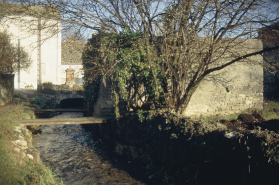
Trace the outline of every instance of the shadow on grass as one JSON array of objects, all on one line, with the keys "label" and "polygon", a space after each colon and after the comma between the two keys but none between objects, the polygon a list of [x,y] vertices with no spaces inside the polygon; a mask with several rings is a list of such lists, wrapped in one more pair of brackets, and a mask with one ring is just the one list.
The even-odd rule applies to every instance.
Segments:
[{"label": "shadow on grass", "polygon": [[107,148],[107,157],[115,167],[126,171],[132,176],[148,184],[212,184],[216,185],[251,184],[276,184],[279,180],[278,173],[279,167],[277,163],[279,158],[277,146],[279,139],[278,134],[274,132],[252,129],[254,130],[241,129],[232,131],[218,128],[213,124],[203,124],[184,119],[178,119],[169,115],[156,115],[150,118],[140,122],[137,115],[129,115],[122,118],[117,122],[99,125],[100,128],[96,127],[92,129],[95,134],[98,133]]}]

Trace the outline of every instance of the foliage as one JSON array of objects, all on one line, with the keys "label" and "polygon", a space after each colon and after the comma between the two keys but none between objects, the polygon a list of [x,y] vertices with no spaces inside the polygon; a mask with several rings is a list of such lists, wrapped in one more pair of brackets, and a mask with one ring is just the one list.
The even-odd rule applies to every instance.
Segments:
[{"label": "foliage", "polygon": [[273,101],[269,101],[265,102],[263,110],[259,110],[259,112],[266,120],[275,119],[279,119],[279,102]]},{"label": "foliage", "polygon": [[79,85],[73,85],[71,88],[70,86],[65,84],[59,85],[55,85],[50,82],[46,82],[42,84],[38,87],[38,91],[42,93],[51,94],[52,94],[58,91],[64,91],[62,90],[69,91],[79,91],[81,94],[84,89],[83,90],[83,86]]},{"label": "foliage", "polygon": [[261,138],[263,139],[261,143],[262,145],[262,149],[265,154],[268,158],[268,163],[275,164],[279,164],[279,134],[276,132],[265,129],[266,130],[261,130],[259,127],[258,130],[254,130],[253,132],[256,136]]},{"label": "foliage", "polygon": [[[0,32],[0,63],[1,65],[0,72],[6,74],[11,74],[16,72],[18,68],[23,69],[23,70],[28,68],[30,66],[31,62],[31,60],[27,52],[22,48],[23,47],[19,48],[11,43],[11,37],[5,30],[4,32]],[[18,63],[20,59],[20,66],[18,66]]]},{"label": "foliage", "polygon": [[[153,61],[154,66],[150,66],[144,48],[143,38],[141,34],[132,32],[128,30],[127,32],[119,34],[109,34],[101,33],[92,36],[87,45],[84,54],[83,61],[85,72],[85,78],[86,83],[84,88],[90,90],[93,80],[95,84],[97,79],[101,76],[105,77],[102,79],[109,78],[115,85],[114,90],[120,98],[122,104],[125,104],[126,109],[134,108],[135,110],[142,107],[146,103],[151,101],[156,107],[162,106],[165,102],[163,95],[163,89],[161,84],[163,84],[163,77],[161,72],[161,68],[159,64],[161,59],[157,54],[157,47],[150,48],[152,54],[151,58]],[[153,68],[157,70],[153,70],[160,88],[159,89],[160,94],[159,99],[155,96],[156,92],[154,79],[152,76],[152,70]],[[111,65],[114,65],[114,70],[110,70]]]}]

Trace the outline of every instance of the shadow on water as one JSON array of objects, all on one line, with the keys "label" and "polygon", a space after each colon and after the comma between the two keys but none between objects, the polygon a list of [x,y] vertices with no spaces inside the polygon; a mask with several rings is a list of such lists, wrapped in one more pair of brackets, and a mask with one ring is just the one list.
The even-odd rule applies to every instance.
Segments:
[{"label": "shadow on water", "polygon": [[84,99],[82,98],[67,98],[69,99],[64,99],[60,101],[60,106],[62,109],[67,108],[83,108],[84,106]]},{"label": "shadow on water", "polygon": [[115,142],[111,142],[103,141],[99,138],[101,138],[99,130],[99,124],[95,124],[87,125],[89,124],[85,124],[81,126],[86,130],[84,131],[90,133],[90,137],[95,141],[94,143],[94,147],[91,149],[94,149],[96,153],[104,159],[108,161],[112,166],[113,167],[126,172],[130,176],[135,179],[145,184],[148,184],[148,178],[146,174],[146,165],[140,161],[135,160],[130,157],[125,156],[121,155],[117,155],[116,151],[115,150],[116,145]]}]

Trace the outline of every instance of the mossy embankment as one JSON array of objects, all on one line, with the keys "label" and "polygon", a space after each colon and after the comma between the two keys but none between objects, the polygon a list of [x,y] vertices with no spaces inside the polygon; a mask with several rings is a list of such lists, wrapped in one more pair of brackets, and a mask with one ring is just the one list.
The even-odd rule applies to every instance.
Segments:
[{"label": "mossy embankment", "polygon": [[262,184],[277,184],[279,180],[278,174],[279,168],[279,122],[278,118],[279,108],[279,103],[269,103],[273,105],[268,105],[265,109],[257,112],[244,113],[240,115],[235,115],[233,120],[226,119],[220,115],[218,119],[206,118],[195,120],[180,118],[168,113],[144,112],[122,116],[117,122],[103,125],[100,134],[104,138],[103,142],[111,144],[112,150],[124,160],[135,166],[142,166],[146,181],[150,184],[211,184],[218,185],[251,184],[255,185]]},{"label": "mossy embankment", "polygon": [[25,126],[15,122],[12,120],[21,119],[35,119],[34,109],[39,106],[35,100],[37,99],[28,99],[18,94],[17,94],[11,104],[0,107],[0,175],[0,184],[14,185],[18,184],[22,184],[35,185],[40,184],[51,185],[62,184],[61,180],[57,179],[51,170],[45,166],[43,164],[40,160],[39,154],[37,150],[32,146],[32,134]]}]

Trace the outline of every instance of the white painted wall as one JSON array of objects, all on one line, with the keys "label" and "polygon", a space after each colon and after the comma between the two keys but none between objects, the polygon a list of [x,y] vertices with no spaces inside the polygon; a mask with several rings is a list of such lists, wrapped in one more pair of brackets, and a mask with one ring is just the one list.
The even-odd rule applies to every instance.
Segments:
[{"label": "white painted wall", "polygon": [[52,31],[50,29],[42,30],[42,40],[41,53],[42,59],[41,63],[46,66],[45,67],[45,72],[44,74],[42,70],[42,83],[47,82],[52,82],[53,84],[60,85],[61,83],[61,75],[60,71],[61,65],[61,25],[55,21],[48,21],[47,23],[51,24],[49,25],[54,25],[53,29],[58,30],[60,30],[57,35],[56,33],[53,34],[48,32]]},{"label": "white painted wall", "polygon": [[[38,29],[37,31],[38,23],[38,19],[34,17],[30,16],[23,16],[19,19],[18,16],[9,16],[8,18],[4,18],[0,23],[0,31],[7,30],[8,33],[13,35],[11,36],[13,44],[17,45],[20,39],[20,46],[24,48],[29,54],[32,60],[32,64],[29,69],[25,70],[20,70],[20,83],[18,83],[18,74],[16,70],[15,77],[15,88],[24,88],[31,85],[35,88],[37,88],[37,73],[38,69],[37,65],[38,59]],[[43,82],[51,82],[55,84],[61,84],[61,76],[60,72],[61,64],[61,23],[54,20],[50,20],[42,19],[41,22],[44,27],[41,33],[41,65],[42,70],[45,69],[41,77]]]}]

